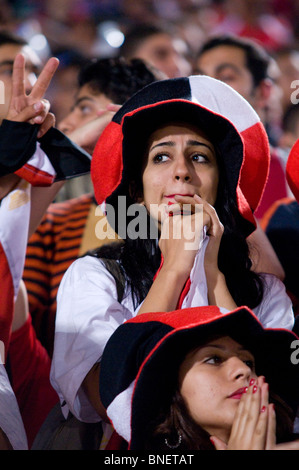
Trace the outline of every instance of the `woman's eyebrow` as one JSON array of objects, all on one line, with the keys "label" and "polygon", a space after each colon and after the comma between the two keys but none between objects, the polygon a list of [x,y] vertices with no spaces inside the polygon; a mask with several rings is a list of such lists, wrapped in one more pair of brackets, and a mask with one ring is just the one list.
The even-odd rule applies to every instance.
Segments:
[{"label": "woman's eyebrow", "polygon": [[[203,146],[207,148],[212,152],[214,153],[214,151],[212,147],[211,147],[207,144],[203,142],[195,140],[188,140],[187,143],[190,146]],[[163,141],[151,147],[150,150],[151,151],[158,147],[165,146],[169,146],[173,147],[176,145],[175,142],[171,141]]]},{"label": "woman's eyebrow", "polygon": [[[227,348],[225,346],[217,344],[209,343],[204,346],[204,347],[209,348],[207,347],[216,348],[220,350],[226,350]],[[252,354],[249,350],[241,345],[237,348],[238,353],[239,352],[250,352],[248,353]]]},{"label": "woman's eyebrow", "polygon": [[212,152],[214,153],[214,149],[206,143],[200,141],[194,140],[188,140],[187,144],[191,146],[203,146],[207,148]]},{"label": "woman's eyebrow", "polygon": [[153,150],[158,147],[166,146],[170,146],[174,147],[175,146],[175,142],[171,141],[164,141],[162,142],[161,142],[155,145],[150,148],[150,151]]}]

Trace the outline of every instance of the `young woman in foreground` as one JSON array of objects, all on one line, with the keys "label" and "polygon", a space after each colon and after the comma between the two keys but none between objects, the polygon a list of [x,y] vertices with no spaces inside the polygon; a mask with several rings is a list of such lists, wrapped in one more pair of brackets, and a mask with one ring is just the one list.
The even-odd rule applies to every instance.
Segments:
[{"label": "young woman in foreground", "polygon": [[98,379],[102,354],[107,341],[118,326],[132,317],[148,312],[169,311],[207,305],[216,305],[228,311],[242,305],[251,307],[264,326],[292,328],[294,320],[291,303],[281,282],[273,275],[259,274],[253,270],[247,238],[255,229],[254,211],[259,201],[267,176],[269,160],[269,148],[265,132],[256,114],[246,101],[228,86],[212,78],[195,77],[155,82],[134,95],[116,114],[99,139],[92,160],[92,176],[96,198],[99,204],[105,203],[108,220],[121,239],[116,243],[106,246],[74,262],[65,275],[59,288],[54,350],[51,375],[52,383],[60,397],[65,415],[70,410],[79,420],[94,422],[107,418],[98,393]]}]

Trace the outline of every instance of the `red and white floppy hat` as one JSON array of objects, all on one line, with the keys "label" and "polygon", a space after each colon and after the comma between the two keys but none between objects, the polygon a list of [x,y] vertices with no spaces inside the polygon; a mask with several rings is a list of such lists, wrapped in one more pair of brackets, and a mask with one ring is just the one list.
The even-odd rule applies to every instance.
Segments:
[{"label": "red and white floppy hat", "polygon": [[291,150],[287,161],[286,168],[286,178],[291,190],[296,198],[297,202],[299,202],[299,139],[298,139],[293,146]]},{"label": "red and white floppy hat", "polygon": [[259,204],[268,175],[270,158],[269,144],[265,130],[257,114],[245,99],[229,86],[218,80],[205,76],[191,76],[154,82],[133,95],[121,108],[99,138],[92,157],[91,174],[96,199],[99,204],[105,202],[116,206],[117,196],[124,195],[129,196],[128,186],[132,178],[132,174],[141,164],[147,138],[159,126],[168,122],[180,121],[195,124],[204,130],[218,150],[223,162],[230,188],[243,218],[251,227],[248,231],[254,230],[255,225],[253,214]]},{"label": "red and white floppy hat", "polygon": [[117,433],[128,442],[131,450],[144,450],[144,442],[147,425],[156,418],[159,410],[168,407],[176,386],[179,368],[186,354],[195,348],[199,347],[216,336],[229,336],[254,354],[255,360],[255,370],[257,375],[263,375],[269,384],[270,390],[282,398],[292,408],[295,415],[299,402],[299,382],[298,345],[298,336],[289,330],[281,329],[264,328],[252,311],[247,307],[240,307],[227,313],[215,306],[203,306],[167,312],[144,313],[129,320],[117,328],[108,341],[101,359],[100,380],[100,396],[109,418]]}]

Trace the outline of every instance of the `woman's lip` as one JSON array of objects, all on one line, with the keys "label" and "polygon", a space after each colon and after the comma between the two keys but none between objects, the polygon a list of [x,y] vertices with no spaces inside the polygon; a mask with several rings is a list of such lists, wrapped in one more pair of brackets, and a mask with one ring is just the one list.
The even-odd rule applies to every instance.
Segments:
[{"label": "woman's lip", "polygon": [[230,395],[229,396],[228,398],[239,399],[241,398],[244,393],[246,393],[247,389],[247,387],[243,387],[239,389],[234,392]]},{"label": "woman's lip", "polygon": [[166,198],[174,198],[176,196],[191,197],[195,196],[192,194],[184,194],[174,193],[176,194],[165,195]]}]

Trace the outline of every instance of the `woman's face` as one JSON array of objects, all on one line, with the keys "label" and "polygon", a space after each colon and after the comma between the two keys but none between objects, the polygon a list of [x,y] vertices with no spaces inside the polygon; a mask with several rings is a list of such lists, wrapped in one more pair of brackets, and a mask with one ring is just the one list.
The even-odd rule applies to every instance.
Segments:
[{"label": "woman's face", "polygon": [[230,337],[222,337],[212,341],[188,354],[180,367],[179,374],[180,391],[191,417],[204,429],[210,434],[214,435],[227,442],[229,437],[235,413],[244,390],[249,384],[251,378],[257,378],[254,369],[254,359],[253,355]]},{"label": "woman's face", "polygon": [[194,126],[187,124],[169,124],[160,128],[150,136],[143,174],[143,202],[153,218],[160,221],[160,216],[157,212],[157,207],[167,206],[175,202],[175,195],[193,196],[197,194],[211,205],[215,205],[219,178],[219,171],[214,146],[204,133]]}]

